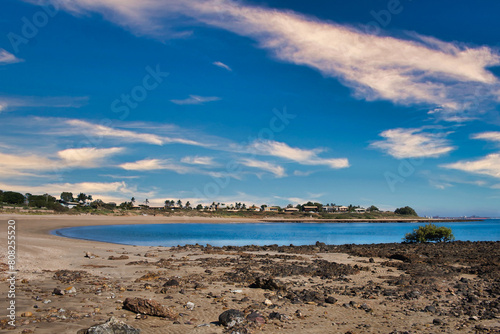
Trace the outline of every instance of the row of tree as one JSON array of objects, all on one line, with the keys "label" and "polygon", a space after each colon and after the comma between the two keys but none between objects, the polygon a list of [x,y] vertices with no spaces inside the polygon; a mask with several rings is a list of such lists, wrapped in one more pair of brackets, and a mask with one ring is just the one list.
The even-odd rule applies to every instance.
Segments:
[{"label": "row of tree", "polygon": [[[47,194],[41,195],[33,195],[29,193],[24,195],[20,193],[11,191],[0,191],[0,203],[4,203],[16,205],[21,205],[26,204],[31,207],[35,207],[39,208],[44,207],[51,209],[60,210],[63,206],[52,196]],[[62,203],[72,203],[77,202],[81,205],[87,205],[96,209],[107,209],[112,210],[117,207],[115,203],[106,203],[99,199],[93,200],[92,195],[88,195],[84,193],[80,193],[75,197],[72,192],[62,192],[60,198]],[[189,200],[185,204],[179,199],[176,201],[168,199],[164,203],[166,208],[186,209],[189,210],[193,209]],[[322,204],[322,203],[309,201],[309,202],[294,206],[301,211],[304,211],[304,207],[308,207],[316,206],[318,212],[322,212],[324,206],[336,207],[335,203]],[[395,210],[394,213],[402,215],[407,215],[418,216],[413,208],[406,206]],[[122,202],[118,208],[129,210],[135,207],[136,200],[133,196],[130,201]],[[229,207],[239,210],[247,210],[246,203],[236,202]],[[355,206],[351,204],[347,208],[347,212],[353,212],[361,206]],[[212,208],[227,208],[227,206],[212,202]],[[379,211],[377,207],[373,205],[366,210],[370,212]],[[140,206],[147,208],[150,200],[146,199]],[[206,208],[201,203],[196,206],[196,210],[202,210]],[[293,204],[288,204],[286,208],[292,208]],[[260,206],[263,210],[267,205]]]}]

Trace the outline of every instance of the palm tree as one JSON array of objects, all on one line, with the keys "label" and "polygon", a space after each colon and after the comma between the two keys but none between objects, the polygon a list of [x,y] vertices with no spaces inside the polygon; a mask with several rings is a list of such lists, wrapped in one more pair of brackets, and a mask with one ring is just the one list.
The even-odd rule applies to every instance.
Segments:
[{"label": "palm tree", "polygon": [[134,204],[136,200],[135,201],[135,197],[132,197],[131,199],[131,203]]},{"label": "palm tree", "polygon": [[144,204],[145,202],[145,205],[148,205],[149,203],[149,201],[146,197]]},{"label": "palm tree", "polygon": [[180,199],[177,201],[177,205],[181,208],[182,208],[182,201]]},{"label": "palm tree", "polygon": [[185,205],[186,208],[189,209],[191,205],[189,201],[187,201]]}]

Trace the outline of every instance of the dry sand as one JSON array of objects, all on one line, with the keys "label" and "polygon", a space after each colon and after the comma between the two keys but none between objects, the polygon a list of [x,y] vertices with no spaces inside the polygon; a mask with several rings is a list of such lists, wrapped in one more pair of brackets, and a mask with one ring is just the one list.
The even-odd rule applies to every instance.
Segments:
[{"label": "dry sand", "polygon": [[[392,292],[390,280],[405,276],[405,272],[387,263],[387,258],[358,257],[342,253],[322,252],[320,247],[293,252],[192,247],[137,247],[63,238],[49,233],[53,229],[65,227],[91,225],[208,222],[243,222],[254,221],[247,219],[232,219],[156,217],[52,216],[0,215],[1,226],[0,263],[4,264],[0,273],[1,316],[0,332],[17,333],[73,333],[114,316],[144,333],[223,333],[228,330],[217,323],[219,314],[229,309],[237,309],[248,314],[253,310],[262,314],[266,324],[248,324],[238,332],[265,333],[453,333],[460,329],[460,333],[474,333],[480,327],[482,331],[496,332],[499,319],[488,320],[474,319],[467,315],[450,316],[446,303],[460,302],[460,298],[451,287],[462,277],[472,281],[479,279],[474,275],[462,275],[439,282],[436,294],[406,298]],[[6,278],[7,222],[10,218],[15,220],[17,253],[16,328],[6,324],[8,284]],[[128,297],[151,298],[168,307],[180,316],[175,320],[152,316],[136,319],[136,313],[123,309],[123,301]],[[267,276],[271,273],[288,286],[286,291],[248,287],[258,275]],[[74,287],[77,293],[53,295],[54,288],[64,289]],[[437,305],[437,312],[423,312],[425,306]],[[164,284],[173,278],[180,284],[163,288]],[[271,312],[277,312],[282,315],[281,319],[269,319]],[[333,297],[336,302],[332,304],[324,302],[326,297]],[[128,259],[110,260],[110,256],[118,257],[123,255]],[[188,302],[194,303],[194,309],[185,308]],[[84,257],[90,251],[96,258]]]}]

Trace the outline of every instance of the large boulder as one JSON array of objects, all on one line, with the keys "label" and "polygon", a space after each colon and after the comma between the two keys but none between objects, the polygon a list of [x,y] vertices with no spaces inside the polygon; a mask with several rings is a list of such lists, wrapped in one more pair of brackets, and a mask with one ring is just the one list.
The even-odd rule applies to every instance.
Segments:
[{"label": "large boulder", "polygon": [[89,328],[78,331],[77,334],[140,334],[140,330],[132,327],[133,326],[128,325],[121,321],[119,321],[112,316],[108,321],[102,324],[95,325]]},{"label": "large boulder", "polygon": [[163,317],[167,318],[171,320],[175,320],[179,315],[173,311],[169,308],[162,305],[158,302],[154,300],[149,299],[135,298],[128,298],[124,301],[123,306],[124,308],[133,312],[153,316]]}]

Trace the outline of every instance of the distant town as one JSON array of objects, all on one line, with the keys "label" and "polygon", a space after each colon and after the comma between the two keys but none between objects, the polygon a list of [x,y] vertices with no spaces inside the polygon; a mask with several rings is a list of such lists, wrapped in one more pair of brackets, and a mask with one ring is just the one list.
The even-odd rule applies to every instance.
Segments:
[{"label": "distant town", "polygon": [[309,202],[295,205],[289,204],[284,207],[266,204],[256,205],[249,205],[239,202],[229,204],[217,202],[207,205],[200,204],[194,205],[187,201],[167,199],[162,206],[151,206],[148,199],[140,204],[133,196],[129,201],[125,201],[119,204],[112,202],[105,202],[99,199],[94,199],[92,195],[81,193],[75,196],[72,192],[62,192],[58,198],[48,194],[39,195],[27,194],[11,191],[0,191],[0,206],[5,210],[16,210],[22,212],[37,212],[108,214],[130,212],[140,214],[169,214],[181,213],[185,214],[192,213],[213,213],[221,215],[227,215],[234,214],[243,215],[262,214],[266,215],[281,214],[286,214],[302,216],[307,215],[313,215],[329,219],[333,215],[349,214],[354,215],[366,215],[359,218],[371,218],[365,214],[372,214],[374,218],[380,218],[384,215],[395,215],[418,216],[416,212],[410,207],[399,208],[394,211],[381,211],[374,204],[367,208],[355,205],[341,205],[330,203]]}]

